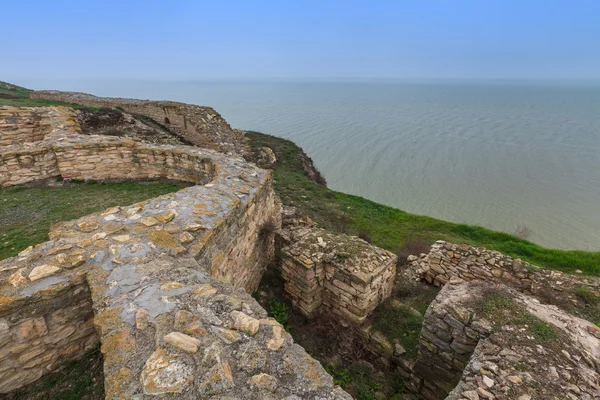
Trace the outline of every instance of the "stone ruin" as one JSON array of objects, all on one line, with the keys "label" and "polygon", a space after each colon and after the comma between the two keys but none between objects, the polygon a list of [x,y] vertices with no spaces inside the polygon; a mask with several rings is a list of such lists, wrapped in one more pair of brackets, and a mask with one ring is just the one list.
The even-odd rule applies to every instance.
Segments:
[{"label": "stone ruin", "polygon": [[348,399],[348,395],[337,386],[317,361],[308,356],[248,293],[254,291],[273,252],[273,234],[261,232],[266,221],[279,221],[279,207],[272,189],[272,174],[234,157],[190,146],[157,146],[113,137],[80,135],[73,110],[65,108],[0,108],[0,139],[1,143],[0,174],[3,187],[54,178],[90,180],[156,178],[161,177],[190,182],[195,186],[126,207],[117,207],[52,227],[49,241],[24,250],[17,256],[0,262],[0,393],[7,393],[59,368],[61,361],[76,359],[100,341],[103,355],[106,399],[139,399],[165,395],[185,399],[207,398]]},{"label": "stone ruin", "polygon": [[130,114],[146,116],[167,127],[173,133],[187,142],[199,147],[213,149],[224,153],[235,154],[244,154],[248,151],[243,132],[233,129],[220,114],[210,107],[194,105],[171,101],[156,101],[120,98],[100,97],[84,93],[49,90],[31,92],[30,98],[35,99],[48,100],[100,108],[118,108]]},{"label": "stone ruin", "polygon": [[[577,288],[588,288],[595,296],[600,297],[600,279],[547,270],[497,252],[466,245],[457,245],[438,240],[427,254],[409,256],[409,268],[418,279],[443,288],[427,310],[421,332],[417,359],[410,362],[380,351],[381,355],[396,363],[400,373],[408,381],[408,389],[428,400],[446,399],[454,400],[505,399],[531,400],[536,399],[600,399],[600,328],[588,321],[571,315],[555,305],[545,304],[548,298],[563,298],[568,302],[570,293]],[[499,301],[494,314],[486,313],[486,301]],[[540,334],[554,335],[551,341],[536,336],[535,328],[542,330]]]},{"label": "stone ruin", "polygon": [[309,318],[323,312],[335,314],[341,319],[357,324],[362,323],[373,309],[391,295],[395,280],[397,257],[388,251],[373,246],[358,237],[343,235],[337,235],[316,227],[299,225],[284,229],[282,236],[284,244],[279,253],[282,277],[285,283],[285,292],[299,311]]},{"label": "stone ruin", "polygon": [[[280,226],[280,208],[272,189],[272,174],[233,156],[188,146],[159,146],[122,138],[81,135],[73,110],[59,107],[0,109],[0,184],[4,187],[58,178],[87,180],[168,178],[194,184],[179,191],[125,207],[118,207],[53,226],[47,242],[24,250],[17,256],[0,262],[0,393],[11,391],[58,369],[62,361],[76,359],[100,341],[104,359],[106,399],[180,398],[243,399],[351,399],[332,379],[249,294],[255,289],[277,246],[286,292],[305,316],[328,311],[351,323],[360,331],[366,316],[391,293],[395,275],[396,257],[357,238],[332,234],[309,224],[288,222],[276,239],[264,226]],[[539,268],[495,252],[437,241],[429,253],[408,257],[416,277],[443,288],[426,313],[416,360],[404,360],[383,337],[368,331],[364,338],[376,353],[391,360],[407,383],[407,388],[425,399],[600,399],[598,327],[537,299],[544,292],[559,293],[583,286],[600,295],[599,280]],[[503,309],[496,320],[481,310],[491,293],[520,318],[503,320]],[[206,125],[173,118],[182,133],[192,124],[196,133],[219,140]],[[555,333],[556,339],[546,342],[537,339],[531,325],[537,323]],[[141,103],[155,119],[156,104]],[[90,106],[115,106],[111,101]]]}]

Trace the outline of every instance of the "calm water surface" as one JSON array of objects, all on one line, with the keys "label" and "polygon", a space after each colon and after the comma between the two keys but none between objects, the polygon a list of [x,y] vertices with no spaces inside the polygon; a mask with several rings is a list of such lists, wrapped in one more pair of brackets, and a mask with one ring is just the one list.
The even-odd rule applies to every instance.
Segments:
[{"label": "calm water surface", "polygon": [[294,140],[313,158],[333,189],[355,194],[414,213],[511,232],[524,225],[532,231],[531,240],[549,247],[572,249],[600,250],[600,85],[521,83],[366,83],[205,82],[79,81],[75,82],[19,82],[37,89],[52,88],[90,92],[95,95],[174,100],[212,106],[236,128],[256,130]]}]

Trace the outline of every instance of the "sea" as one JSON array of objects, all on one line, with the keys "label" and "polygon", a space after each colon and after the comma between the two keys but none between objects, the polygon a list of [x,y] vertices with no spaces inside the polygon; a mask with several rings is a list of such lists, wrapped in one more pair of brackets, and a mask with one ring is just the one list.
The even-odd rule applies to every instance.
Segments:
[{"label": "sea", "polygon": [[576,81],[347,81],[231,80],[211,81],[78,80],[38,81],[14,82],[36,89],[55,89],[87,92],[95,95],[177,101],[212,106],[235,128],[258,131],[293,140],[310,155],[332,189],[357,195],[413,213],[460,223],[472,224],[510,233],[527,230],[530,240],[546,247],[600,251],[600,83]]}]

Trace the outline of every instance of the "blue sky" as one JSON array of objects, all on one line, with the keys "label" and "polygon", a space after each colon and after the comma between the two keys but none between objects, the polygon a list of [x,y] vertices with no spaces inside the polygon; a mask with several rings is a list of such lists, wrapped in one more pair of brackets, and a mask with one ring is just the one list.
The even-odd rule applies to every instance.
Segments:
[{"label": "blue sky", "polygon": [[290,0],[266,1],[146,1],[123,0],[29,1],[7,1],[2,4],[0,80],[80,78],[172,79],[323,78],[481,78],[600,79],[600,1],[572,0],[468,0],[356,1],[346,0],[294,1]]}]

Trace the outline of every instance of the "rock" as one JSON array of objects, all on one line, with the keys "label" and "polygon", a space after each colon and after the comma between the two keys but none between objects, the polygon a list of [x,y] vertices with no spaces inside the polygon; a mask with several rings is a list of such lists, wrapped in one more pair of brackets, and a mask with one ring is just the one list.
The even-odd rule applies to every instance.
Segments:
[{"label": "rock", "polygon": [[202,378],[199,385],[199,393],[203,395],[213,395],[223,393],[234,388],[233,376],[229,364],[226,362],[221,362],[212,367]]},{"label": "rock", "polygon": [[531,400],[532,397],[529,395],[526,394],[524,395],[519,396],[517,400]]},{"label": "rock", "polygon": [[198,307],[198,309],[197,314],[201,322],[211,325],[219,326],[223,325],[223,324],[222,320],[218,318],[216,314],[210,309],[205,307]]},{"label": "rock", "polygon": [[397,356],[401,356],[405,354],[406,353],[406,349],[401,345],[397,343],[394,346],[394,355]]},{"label": "rock", "polygon": [[144,365],[141,376],[141,381],[145,394],[150,395],[156,395],[181,392],[193,381],[194,375],[194,369],[188,365],[181,359],[170,356],[163,348],[155,350]]},{"label": "rock", "polygon": [[192,337],[182,333],[178,332],[172,332],[164,337],[165,342],[170,344],[184,351],[191,353],[196,353],[201,343],[200,341]]},{"label": "rock", "polygon": [[82,232],[87,232],[85,233],[91,232],[97,229],[98,229],[99,225],[97,221],[95,220],[87,220],[89,221],[84,221],[77,223],[77,224]]},{"label": "rock", "polygon": [[260,373],[262,374],[255,375],[250,378],[248,382],[253,386],[259,389],[266,390],[271,392],[275,392],[278,386],[278,382],[276,378],[270,375],[264,373]]},{"label": "rock", "polygon": [[195,296],[200,297],[209,297],[217,293],[217,289],[215,289],[212,285],[208,284],[203,284],[198,286],[194,287],[192,291]]},{"label": "rock", "polygon": [[130,235],[115,235],[117,236],[112,236],[112,239],[119,242],[123,242],[122,243],[130,241],[131,239]]},{"label": "rock", "polygon": [[190,231],[194,232],[200,230],[205,230],[206,228],[204,225],[200,224],[188,224],[190,225],[186,225],[184,228],[185,231]]},{"label": "rock", "polygon": [[231,344],[240,341],[242,337],[239,332],[233,330],[211,326],[210,329],[213,333],[219,337],[223,342],[227,344]]},{"label": "rock", "polygon": [[149,320],[149,314],[147,310],[143,308],[139,308],[136,312],[135,320],[136,324],[136,328],[140,330],[144,330],[147,328]]},{"label": "rock", "polygon": [[194,240],[194,236],[188,232],[184,232],[179,235],[179,241],[182,243],[189,243],[193,241]]},{"label": "rock", "polygon": [[31,339],[41,337],[47,334],[48,330],[45,321],[43,317],[39,317],[41,318],[36,318],[27,320],[23,322],[19,325],[19,329],[20,335],[23,339]]},{"label": "rock", "polygon": [[476,391],[471,390],[469,391],[465,391],[461,394],[465,397],[470,400],[479,400],[480,398]]},{"label": "rock", "polygon": [[255,335],[258,331],[260,324],[259,320],[256,319],[247,315],[242,312],[238,311],[233,311],[229,314],[233,321],[233,327],[238,330],[248,333],[250,335]]},{"label": "rock", "polygon": [[285,340],[283,336],[284,330],[281,326],[272,326],[272,328],[273,334],[271,338],[267,343],[267,347],[271,350],[279,350],[283,344],[284,344]]},{"label": "rock", "polygon": [[42,266],[35,267],[28,276],[31,281],[35,281],[55,274],[61,271],[61,268],[55,266],[49,265],[40,265]]},{"label": "rock", "polygon": [[155,243],[164,247],[171,248],[177,246],[178,244],[177,240],[170,234],[164,231],[152,231],[146,236]]},{"label": "rock", "polygon": [[257,165],[263,168],[270,168],[274,165],[277,160],[276,156],[272,149],[268,147],[261,147],[258,152],[257,157]]},{"label": "rock", "polygon": [[11,284],[16,287],[26,283],[26,279],[22,274],[24,270],[24,268],[22,268],[10,275],[9,279],[8,279]]},{"label": "rock", "polygon": [[141,219],[140,223],[144,225],[145,226],[150,227],[155,225],[159,223],[159,222],[156,218],[152,217],[147,217],[142,219]]},{"label": "rock", "polygon": [[517,376],[508,376],[506,379],[512,383],[515,384],[520,384],[522,383],[522,379]]},{"label": "rock", "polygon": [[493,387],[495,383],[494,380],[493,380],[487,376],[483,376],[483,377],[482,381],[486,388],[491,388]]}]

